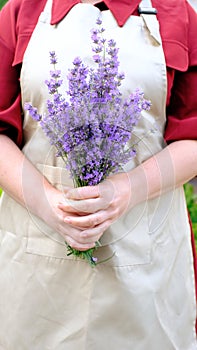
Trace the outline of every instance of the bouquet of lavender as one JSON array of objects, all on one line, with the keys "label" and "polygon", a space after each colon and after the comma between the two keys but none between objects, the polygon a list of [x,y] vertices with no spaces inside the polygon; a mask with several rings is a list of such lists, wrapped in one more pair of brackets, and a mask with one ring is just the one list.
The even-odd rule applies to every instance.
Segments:
[{"label": "bouquet of lavender", "polygon": [[[80,58],[76,57],[73,62],[73,66],[69,71],[67,76],[69,88],[65,95],[60,94],[58,89],[62,84],[61,71],[56,69],[57,60],[55,52],[50,52],[50,61],[54,68],[50,73],[50,80],[45,80],[51,99],[46,101],[47,113],[43,115],[39,114],[36,108],[29,103],[25,103],[25,107],[29,112],[33,119],[40,122],[41,127],[51,143],[57,150],[57,156],[61,156],[65,163],[66,167],[70,173],[75,186],[97,185],[111,174],[120,171],[122,165],[127,163],[131,158],[135,156],[135,149],[127,146],[131,138],[133,129],[141,116],[141,111],[150,109],[150,101],[145,100],[143,92],[137,88],[127,99],[123,98],[120,88],[124,75],[119,73],[118,49],[113,39],[106,41],[103,35],[104,31],[101,20],[97,19],[97,28],[92,30],[91,34],[94,68],[85,66]],[[87,260],[92,266],[96,265],[96,260],[93,256],[93,252],[96,247],[83,252],[74,249],[67,245],[68,255],[72,254]]]}]

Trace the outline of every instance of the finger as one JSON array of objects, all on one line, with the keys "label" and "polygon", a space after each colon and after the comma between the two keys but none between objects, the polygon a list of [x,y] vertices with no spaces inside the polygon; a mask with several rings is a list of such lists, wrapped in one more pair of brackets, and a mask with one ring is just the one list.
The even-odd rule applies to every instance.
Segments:
[{"label": "finger", "polygon": [[92,228],[102,223],[108,219],[108,214],[107,212],[102,210],[92,214],[84,216],[66,216],[64,220],[64,222],[75,227],[80,228]]},{"label": "finger", "polygon": [[66,201],[59,202],[57,206],[58,208],[59,209],[65,213],[73,214],[71,215],[73,216],[81,215],[85,215],[88,213],[82,212],[81,213],[77,207],[76,206],[74,201],[74,205],[71,201],[66,200]]},{"label": "finger", "polygon": [[90,228],[86,229],[80,233],[80,236],[85,237],[83,238],[91,239],[91,237],[93,238],[95,242],[98,241],[103,234],[108,228],[110,226],[111,222],[110,220],[107,220],[105,221],[99,225],[93,228]]},{"label": "finger", "polygon": [[106,209],[108,207],[109,203],[102,198],[92,198],[94,199],[78,200],[65,200],[64,202],[60,202],[58,205],[58,208],[66,212],[82,214],[82,213],[87,214],[94,213],[100,210]]},{"label": "finger", "polygon": [[87,236],[88,235],[83,235],[82,233],[84,229],[84,228],[77,227],[77,228],[70,225],[66,223],[61,220],[58,232],[62,235],[65,240],[67,240],[68,237],[70,237],[71,242],[75,242],[75,244],[86,245],[88,244],[93,245],[96,240],[97,242],[97,236],[95,235],[90,234]]},{"label": "finger", "polygon": [[97,186],[83,186],[85,187],[80,187],[68,190],[65,196],[69,199],[80,200],[92,198],[96,198],[99,197],[99,187]]},{"label": "finger", "polygon": [[75,208],[71,207],[68,206],[68,207],[61,203],[60,202],[57,206],[58,210],[60,210],[60,213],[61,211],[63,217],[66,218],[68,216],[74,217],[83,216],[87,215],[87,213],[77,211]]},{"label": "finger", "polygon": [[68,236],[73,237],[76,241],[79,236],[80,238],[80,235],[82,231],[78,226],[78,228],[74,227],[73,227],[70,225],[64,222],[64,219],[60,219],[58,230],[58,232],[62,235],[64,239]]}]

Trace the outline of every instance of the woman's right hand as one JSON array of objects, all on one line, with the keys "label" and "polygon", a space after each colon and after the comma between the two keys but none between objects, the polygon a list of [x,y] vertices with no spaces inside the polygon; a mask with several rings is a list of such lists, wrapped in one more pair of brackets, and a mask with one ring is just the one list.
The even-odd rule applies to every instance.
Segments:
[{"label": "woman's right hand", "polygon": [[97,240],[97,237],[93,237],[88,240],[84,237],[83,232],[84,228],[77,228],[72,226],[65,222],[65,219],[68,214],[69,218],[72,214],[73,217],[79,216],[83,213],[73,213],[73,208],[68,207],[68,212],[61,210],[58,206],[60,202],[65,201],[65,197],[63,193],[50,185],[49,183],[45,181],[44,188],[44,194],[43,192],[44,199],[42,199],[42,204],[39,211],[39,217],[49,226],[56,232],[60,234],[71,247],[76,249],[82,251],[89,249],[95,246],[95,240]]}]

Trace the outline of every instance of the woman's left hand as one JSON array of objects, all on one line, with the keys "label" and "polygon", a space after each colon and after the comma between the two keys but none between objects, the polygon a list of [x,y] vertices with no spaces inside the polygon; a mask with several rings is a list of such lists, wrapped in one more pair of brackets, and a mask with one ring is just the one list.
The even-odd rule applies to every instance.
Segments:
[{"label": "woman's left hand", "polygon": [[96,186],[90,186],[71,189],[66,193],[66,198],[65,202],[59,204],[59,208],[67,213],[69,212],[65,218],[65,222],[77,228],[84,229],[83,234],[84,238],[88,238],[90,236],[101,236],[105,230],[127,210],[130,204],[131,194],[130,178],[127,173],[119,173],[109,177],[109,178]]}]

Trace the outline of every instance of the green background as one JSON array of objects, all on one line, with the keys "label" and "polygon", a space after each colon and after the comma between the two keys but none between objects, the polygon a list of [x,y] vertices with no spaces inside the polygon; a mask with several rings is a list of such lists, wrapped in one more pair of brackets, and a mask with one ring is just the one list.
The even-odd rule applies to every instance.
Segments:
[{"label": "green background", "polygon": [[0,0],[0,8],[8,1],[6,0]]}]

